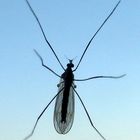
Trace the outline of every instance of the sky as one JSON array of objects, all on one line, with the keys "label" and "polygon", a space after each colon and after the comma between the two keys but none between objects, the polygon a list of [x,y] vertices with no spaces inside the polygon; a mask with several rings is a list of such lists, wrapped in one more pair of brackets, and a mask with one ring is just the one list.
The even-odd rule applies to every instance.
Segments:
[{"label": "sky", "polygon": [[[128,74],[120,79],[98,79],[82,82],[75,82],[77,91],[81,97],[96,127],[104,136],[108,140],[140,140],[139,132],[140,128],[140,80],[139,75],[140,67],[139,63],[140,57],[140,0],[122,0],[119,6],[111,17],[94,39],[86,53],[82,62],[75,73],[75,79],[80,79],[98,75],[112,75],[117,76],[123,74]],[[37,23],[24,0],[1,0],[0,3],[0,115],[0,140],[21,140],[30,133],[38,116],[45,107],[57,92],[57,85],[60,79],[54,75],[49,71],[41,66],[41,62],[35,54],[33,49],[37,50],[43,58],[45,64],[60,75],[64,72],[57,61],[44,39]],[[73,62],[76,66],[80,57],[88,42],[118,1],[116,0],[73,0],[67,1],[63,0],[59,1],[53,0],[39,0],[41,1],[30,0],[30,3],[38,16],[48,39],[65,68],[69,58],[74,60]],[[50,105],[48,109],[43,115],[38,124],[34,134],[29,140],[55,140],[70,140],[74,139],[85,140],[101,140],[101,138],[91,126],[82,106],[78,98],[75,95],[75,114],[74,123],[69,133],[65,135],[60,135],[55,131],[53,123],[53,118],[54,102]]]}]

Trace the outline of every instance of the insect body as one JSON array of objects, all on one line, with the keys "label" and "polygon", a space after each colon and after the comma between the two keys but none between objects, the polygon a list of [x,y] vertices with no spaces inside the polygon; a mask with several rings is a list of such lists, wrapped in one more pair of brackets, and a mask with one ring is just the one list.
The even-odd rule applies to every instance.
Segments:
[{"label": "insect body", "polygon": [[98,130],[93,124],[93,123],[87,110],[81,98],[78,93],[75,89],[76,85],[75,87],[74,81],[83,81],[100,78],[114,78],[114,79],[122,77],[126,75],[114,76],[95,76],[83,79],[75,79],[73,74],[77,69],[82,60],[84,55],[89,47],[92,41],[97,34],[103,26],[113,13],[119,4],[120,2],[119,0],[118,2],[111,12],[104,21],[99,28],[92,37],[88,43],[77,65],[75,69],[73,69],[74,67],[74,63],[73,65],[72,60],[69,60],[69,64],[68,62],[66,70],[61,63],[54,50],[51,45],[47,39],[40,22],[38,18],[32,8],[28,1],[29,0],[26,0],[26,2],[35,18],[37,22],[38,23],[44,38],[47,44],[52,51],[55,57],[64,71],[64,72],[61,76],[59,75],[50,68],[44,64],[43,60],[39,53],[35,50],[34,50],[36,54],[39,58],[41,62],[43,67],[44,67],[54,74],[58,77],[60,78],[60,82],[58,85],[58,92],[52,99],[44,109],[38,117],[36,121],[32,131],[31,132],[28,136],[23,139],[26,140],[32,136],[39,120],[43,114],[55,98],[56,98],[56,100],[54,112],[54,126],[57,132],[61,134],[66,134],[71,128],[73,123],[74,117],[74,103],[75,105],[74,97],[74,93],[76,94],[80,101],[85,111],[90,122],[90,123],[95,130],[101,137],[104,140],[105,140],[105,138]]},{"label": "insect body", "polygon": [[74,66],[72,63],[72,61],[69,61],[71,62],[67,64],[67,68],[63,74],[61,76],[60,84],[58,84],[58,92],[61,91],[59,95],[57,96],[56,101],[54,112],[54,125],[57,132],[61,134],[64,134],[68,132],[72,126],[74,117],[74,94],[73,85],[74,77],[72,69]]}]

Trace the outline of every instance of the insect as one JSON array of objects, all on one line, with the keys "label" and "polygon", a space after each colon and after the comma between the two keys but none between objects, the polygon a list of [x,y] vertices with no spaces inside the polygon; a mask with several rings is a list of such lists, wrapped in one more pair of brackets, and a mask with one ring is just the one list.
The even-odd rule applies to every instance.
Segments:
[{"label": "insect", "polygon": [[61,63],[53,48],[47,39],[41,24],[37,16],[31,6],[28,0],[26,0],[26,2],[29,8],[36,20],[40,28],[44,38],[47,44],[53,53],[58,62],[64,71],[64,72],[61,76],[59,75],[54,71],[50,68],[44,64],[43,60],[39,53],[35,50],[34,50],[36,54],[39,58],[41,62],[43,67],[44,67],[50,71],[55,75],[60,78],[60,82],[58,85],[58,92],[47,105],[38,117],[33,128],[31,132],[28,136],[23,139],[26,140],[32,136],[38,123],[38,122],[43,114],[49,106],[54,100],[56,98],[53,121],[54,121],[54,126],[56,130],[59,134],[65,134],[69,132],[72,126],[74,118],[74,106],[75,102],[74,98],[75,98],[74,94],[76,94],[78,97],[86,113],[91,125],[95,130],[101,137],[104,140],[105,140],[105,138],[98,130],[94,125],[88,112],[81,98],[75,88],[76,88],[74,81],[85,81],[93,79],[102,78],[115,78],[113,79],[120,78],[121,78],[126,75],[125,74],[118,76],[95,76],[83,79],[75,79],[73,73],[76,71],[80,64],[85,54],[91,43],[94,38],[104,25],[114,12],[120,3],[122,1],[118,1],[118,2],[115,6],[111,12],[104,21],[92,37],[88,43],[77,65],[75,69],[73,69],[74,67],[73,60],[69,60],[69,64],[68,62],[66,70]]}]

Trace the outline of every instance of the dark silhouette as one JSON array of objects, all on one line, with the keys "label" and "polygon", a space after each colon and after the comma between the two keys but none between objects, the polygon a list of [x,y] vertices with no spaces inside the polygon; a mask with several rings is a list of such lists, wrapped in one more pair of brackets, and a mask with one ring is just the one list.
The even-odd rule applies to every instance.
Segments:
[{"label": "dark silhouette", "polygon": [[39,58],[41,62],[43,67],[44,67],[60,78],[60,82],[58,85],[58,92],[52,99],[44,109],[39,116],[36,121],[32,131],[31,132],[24,140],[26,140],[33,135],[35,129],[39,120],[43,114],[55,98],[56,98],[56,100],[54,112],[54,125],[57,132],[61,134],[66,134],[71,128],[73,123],[74,115],[74,94],[75,92],[83,106],[83,107],[92,126],[95,130],[101,137],[104,140],[106,140],[104,136],[100,133],[96,127],[94,126],[89,114],[81,98],[78,93],[75,89],[74,81],[83,81],[100,78],[112,78],[114,79],[122,77],[126,75],[116,76],[94,76],[89,78],[81,79],[74,79],[74,75],[73,72],[76,71],[80,64],[85,54],[91,43],[94,38],[111,16],[114,12],[120,3],[122,1],[118,1],[118,2],[111,12],[103,22],[101,25],[92,37],[88,43],[77,65],[75,69],[71,70],[74,66],[74,65],[70,59],[66,69],[64,68],[54,50],[47,39],[40,22],[38,18],[28,1],[29,0],[26,0],[26,2],[40,27],[42,33],[47,44],[52,51],[57,60],[62,68],[63,68],[64,72],[61,76],[59,75],[50,68],[44,64],[43,60],[39,53],[35,50],[34,50],[36,54]]}]

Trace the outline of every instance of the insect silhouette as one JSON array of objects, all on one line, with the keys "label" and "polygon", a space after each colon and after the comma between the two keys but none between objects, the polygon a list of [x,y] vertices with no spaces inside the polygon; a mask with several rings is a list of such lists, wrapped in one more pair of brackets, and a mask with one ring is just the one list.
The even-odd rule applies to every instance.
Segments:
[{"label": "insect silhouette", "polygon": [[69,132],[72,126],[74,118],[74,111],[75,107],[74,106],[75,102],[74,97],[75,99],[74,93],[76,94],[80,101],[84,109],[89,120],[91,125],[95,130],[101,137],[103,140],[107,140],[105,138],[98,130],[94,125],[88,112],[81,98],[75,88],[76,88],[74,81],[85,81],[93,79],[102,78],[111,78],[116,79],[125,76],[125,74],[118,76],[95,76],[83,79],[75,79],[74,76],[73,72],[76,71],[80,64],[85,54],[91,43],[94,38],[114,12],[120,3],[122,1],[118,1],[118,2],[115,6],[111,12],[103,22],[101,25],[92,37],[88,43],[77,65],[75,69],[73,69],[74,67],[73,60],[69,60],[69,64],[68,62],[66,70],[61,63],[53,48],[47,39],[41,24],[37,16],[31,6],[28,0],[26,0],[26,2],[29,8],[36,20],[40,28],[44,38],[47,44],[53,53],[55,57],[64,71],[64,72],[61,76],[59,75],[54,71],[50,68],[44,64],[43,60],[39,53],[35,50],[34,50],[36,54],[39,58],[41,62],[43,67],[44,67],[50,71],[55,75],[60,78],[60,82],[58,85],[58,92],[47,105],[38,117],[33,128],[31,132],[28,136],[23,139],[26,140],[32,136],[34,132],[38,122],[43,114],[49,106],[54,100],[56,98],[55,106],[54,111],[54,116],[53,118],[54,126],[56,130],[59,134],[65,134]]}]

